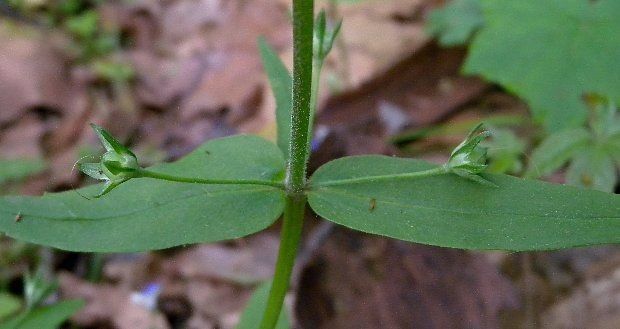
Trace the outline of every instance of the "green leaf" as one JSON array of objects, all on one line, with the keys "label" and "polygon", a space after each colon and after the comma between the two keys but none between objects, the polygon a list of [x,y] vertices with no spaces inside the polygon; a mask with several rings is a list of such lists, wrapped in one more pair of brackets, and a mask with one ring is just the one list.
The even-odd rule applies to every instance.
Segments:
[{"label": "green leaf", "polygon": [[13,159],[11,160],[0,160],[0,183],[4,183],[10,181],[20,180],[32,175],[36,174],[46,169],[46,164],[43,160],[25,159]]},{"label": "green leaf", "polygon": [[[271,281],[268,281],[261,284],[256,290],[248,302],[241,316],[239,323],[235,328],[238,329],[256,329],[261,322],[267,303],[271,286]],[[278,329],[290,329],[290,324],[289,317],[285,307],[283,307],[279,318],[275,328]]]},{"label": "green leaf", "polygon": [[277,139],[277,143],[285,158],[288,158],[289,147],[290,141],[291,123],[292,95],[292,78],[288,70],[272,47],[266,42],[264,38],[260,37],[258,41],[261,56],[264,68],[268,76],[270,83],[276,102]]},{"label": "green leaf", "polygon": [[436,9],[431,12],[428,19],[426,27],[427,31],[432,35],[438,38],[440,45],[449,47],[466,44],[475,32],[484,25],[484,18],[479,0],[454,0],[442,8]]},{"label": "green leaf", "polygon": [[591,135],[585,128],[577,128],[560,131],[549,136],[533,151],[530,161],[529,167],[525,174],[526,177],[534,178],[547,176],[560,168],[572,157],[580,150],[587,146],[591,141]]},{"label": "green leaf", "polygon": [[[283,192],[279,188],[256,185],[214,185],[179,183],[143,178],[137,178],[126,182],[99,199],[87,200],[74,191],[34,197],[21,196],[0,198],[0,230],[14,238],[64,249],[78,251],[119,252],[159,249],[191,243],[208,242],[238,238],[261,230],[272,224],[281,214],[284,202]],[[282,181],[284,176],[284,160],[281,153],[275,145],[263,139],[252,136],[236,136],[208,142],[184,158],[174,163],[150,167],[151,171],[172,175],[210,179],[240,179],[274,181]],[[95,195],[102,189],[99,184],[78,191],[83,195]],[[15,216],[21,212],[21,221],[15,222]]]},{"label": "green leaf", "polygon": [[82,301],[73,300],[71,301],[65,301],[49,306],[39,308],[25,314],[20,315],[9,321],[0,324],[0,329],[56,329],[64,322],[85,305]]},{"label": "green leaf", "polygon": [[620,243],[620,197],[616,195],[502,175],[483,175],[499,187],[492,188],[451,175],[442,175],[422,178],[379,180],[368,183],[355,183],[320,186],[329,182],[360,177],[396,174],[426,170],[435,166],[420,161],[382,156],[362,156],[342,158],[329,163],[318,169],[312,177],[309,204],[317,214],[333,222],[361,231],[419,243],[448,247],[483,250],[543,250],[611,243]]},{"label": "green leaf", "polygon": [[501,84],[529,102],[535,118],[552,131],[579,126],[585,122],[587,111],[581,97],[586,93],[595,93],[609,96],[611,100],[620,101],[620,66],[616,63],[620,55],[620,1],[614,0],[589,1],[585,0],[521,0],[482,0],[485,27],[476,34],[464,67],[465,73],[480,74],[490,80]]},{"label": "green leaf", "polygon": [[600,148],[594,147],[583,150],[573,158],[566,174],[566,179],[568,184],[584,188],[589,188],[606,192],[613,192],[617,182],[617,170],[612,156]]},{"label": "green leaf", "polygon": [[17,312],[21,307],[21,303],[19,299],[11,294],[5,293],[0,292],[0,320],[1,320]]},{"label": "green leaf", "polygon": [[87,10],[85,12],[75,16],[67,18],[65,25],[68,31],[69,31],[77,37],[83,39],[89,39],[94,38],[98,30],[99,20],[99,14],[94,10]]}]

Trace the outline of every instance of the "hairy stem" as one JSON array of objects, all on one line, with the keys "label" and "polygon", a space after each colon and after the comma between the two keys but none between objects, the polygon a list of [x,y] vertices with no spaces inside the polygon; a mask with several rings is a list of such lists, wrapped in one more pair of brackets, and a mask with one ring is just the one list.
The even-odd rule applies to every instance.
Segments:
[{"label": "hairy stem", "polygon": [[312,77],[314,6],[314,0],[293,0],[293,27],[294,49],[293,78],[293,106],[291,116],[291,139],[286,185],[288,192],[295,194],[302,194],[305,186],[308,154],[307,147],[309,132]]},{"label": "hairy stem", "polygon": [[449,173],[449,170],[442,166],[431,169],[422,171],[407,173],[384,175],[362,177],[345,179],[329,181],[315,184],[310,187],[314,188],[318,188],[330,186],[349,184],[363,183],[374,182],[384,180],[396,179],[419,178],[434,176]]},{"label": "hairy stem", "polygon": [[314,5],[314,0],[293,0],[293,28],[294,50],[293,77],[293,105],[291,113],[291,133],[289,153],[285,185],[286,189],[286,203],[281,237],[281,241],[275,273],[266,308],[260,327],[262,329],[272,329],[276,326],[288,288],[302,231],[306,197],[304,193],[306,182],[306,177],[308,154],[308,147],[311,106],[313,45]]},{"label": "hairy stem", "polygon": [[149,171],[150,170],[141,169],[137,171],[138,177],[146,178],[150,178],[175,182],[198,184],[225,185],[260,185],[276,187],[282,189],[284,188],[284,184],[280,182],[259,180],[229,179],[208,179],[185,177],[171,175]]},{"label": "hairy stem", "polygon": [[283,306],[283,302],[288,288],[301,236],[303,224],[303,219],[306,201],[306,196],[297,197],[289,196],[286,201],[283,224],[281,232],[280,242],[280,246],[274,278],[260,328],[263,329],[274,329],[277,323]]}]

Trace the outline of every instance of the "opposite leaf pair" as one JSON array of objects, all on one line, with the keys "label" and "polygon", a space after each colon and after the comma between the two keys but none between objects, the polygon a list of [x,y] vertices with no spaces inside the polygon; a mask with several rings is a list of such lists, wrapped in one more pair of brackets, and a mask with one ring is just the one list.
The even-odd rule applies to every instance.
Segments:
[{"label": "opposite leaf pair", "polygon": [[[104,146],[106,152],[99,163],[84,163],[79,165],[80,170],[90,177],[105,182],[103,190],[94,198],[98,198],[108,193],[121,184],[133,178],[147,177],[158,178],[164,175],[154,176],[149,172],[140,168],[137,158],[134,153],[124,146],[110,134],[101,127],[95,124],[90,124]],[[483,124],[478,124],[468,135],[466,139],[453,150],[449,159],[442,167],[430,170],[428,175],[451,173],[484,185],[496,187],[496,185],[480,176],[487,166],[487,149],[479,144],[491,134],[483,128]],[[414,172],[410,175],[427,175],[425,172]],[[205,181],[196,178],[195,183]],[[187,178],[186,182],[192,182],[192,178]],[[166,175],[164,180],[169,180],[170,176]],[[176,181],[180,181],[177,176]]]}]

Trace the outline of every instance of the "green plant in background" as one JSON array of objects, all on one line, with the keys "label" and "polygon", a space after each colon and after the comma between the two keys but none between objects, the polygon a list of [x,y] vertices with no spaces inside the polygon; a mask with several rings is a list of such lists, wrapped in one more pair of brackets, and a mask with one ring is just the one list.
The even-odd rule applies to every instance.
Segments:
[{"label": "green plant in background", "polygon": [[465,44],[472,32],[477,30],[470,46],[464,69],[466,74],[479,74],[491,81],[498,83],[528,102],[535,119],[551,133],[581,126],[587,120],[587,110],[581,99],[584,93],[594,93],[607,95],[611,101],[620,102],[620,66],[616,65],[620,50],[620,22],[616,19],[620,13],[620,2],[613,0],[590,1],[586,0],[515,1],[507,0],[454,0],[446,7],[431,13],[427,29],[445,45]]},{"label": "green plant in background", "polygon": [[[116,252],[154,250],[193,243],[218,241],[242,237],[266,229],[283,214],[280,248],[274,276],[260,323],[252,322],[251,327],[273,328],[277,325],[301,237],[305,209],[307,204],[321,217],[356,230],[424,244],[476,250],[544,250],[620,242],[620,198],[616,195],[501,175],[484,173],[486,157],[481,143],[488,133],[479,126],[452,152],[449,162],[440,166],[417,160],[374,155],[341,158],[325,164],[308,179],[307,172],[312,117],[318,86],[311,81],[318,76],[318,59],[324,59],[338,30],[319,16],[315,27],[313,0],[293,0],[294,57],[292,78],[265,42],[260,43],[263,57],[278,104],[278,128],[280,132],[277,145],[257,137],[243,135],[211,140],[178,162],[142,168],[133,154],[102,129],[94,127],[107,151],[99,163],[81,166],[87,174],[106,181],[104,185],[91,186],[79,190],[34,197],[17,196],[0,198],[0,230],[13,238],[75,251]],[[101,196],[89,201],[79,195]],[[257,296],[265,295],[263,286]]]},{"label": "green plant in background", "polygon": [[[528,120],[520,115],[510,115],[498,114],[485,117],[482,120],[490,134],[490,138],[481,142],[482,146],[487,149],[488,166],[485,170],[490,173],[507,173],[513,175],[519,176],[523,169],[523,158],[527,143],[521,138],[514,133],[513,128],[528,123]],[[449,122],[406,131],[390,138],[390,142],[396,146],[401,147],[406,146],[418,140],[433,137],[440,137],[461,135],[475,127],[480,121],[480,119],[466,119],[455,122]],[[425,150],[417,150],[414,148],[404,152],[415,154]]]},{"label": "green plant in background", "polygon": [[440,45],[448,47],[466,44],[470,40],[474,33],[484,25],[484,19],[479,0],[453,0],[444,7],[434,10],[429,15],[426,27],[427,31],[438,39]]},{"label": "green plant in background", "polygon": [[121,38],[118,29],[114,26],[103,22],[97,8],[102,2],[98,0],[39,0],[35,1],[23,0],[11,0],[7,3],[20,14],[41,25],[63,31],[70,37],[70,43],[67,49],[78,64],[89,66],[100,80],[116,83],[127,81],[133,78],[134,72],[128,64],[112,57],[112,54],[121,48]]},{"label": "green plant in background", "polygon": [[21,307],[21,301],[16,297],[8,293],[0,292],[0,324],[6,318],[18,312]]},{"label": "green plant in background", "polygon": [[579,126],[586,122],[587,112],[582,100],[583,93],[595,93],[606,95],[613,101],[620,101],[620,68],[616,63],[620,50],[620,22],[617,18],[620,13],[620,2],[613,0],[590,1],[584,0],[519,1],[503,0],[481,0],[486,24],[474,38],[464,68],[466,73],[479,74],[492,81],[497,82],[526,100],[530,106],[535,118],[552,132]]},{"label": "green plant in background", "polygon": [[[69,301],[65,301],[44,306],[44,302],[56,291],[57,287],[55,283],[51,283],[44,279],[40,272],[34,275],[26,274],[24,278],[24,303],[23,310],[17,314],[15,314],[22,306],[20,300],[6,293],[0,293],[0,329],[23,329],[27,328],[48,329],[54,329],[64,322],[75,313],[83,306],[83,302],[75,300]],[[8,318],[7,320],[2,322],[3,318]]]},{"label": "green plant in background", "polygon": [[591,106],[589,123],[587,127],[583,127],[565,130],[552,134],[545,138],[533,152],[526,175],[533,178],[547,176],[569,163],[566,179],[569,184],[582,187],[595,189],[607,192],[612,192],[617,183],[617,172],[620,165],[620,117],[617,112],[617,108],[614,103],[599,97],[591,97],[588,102]]}]

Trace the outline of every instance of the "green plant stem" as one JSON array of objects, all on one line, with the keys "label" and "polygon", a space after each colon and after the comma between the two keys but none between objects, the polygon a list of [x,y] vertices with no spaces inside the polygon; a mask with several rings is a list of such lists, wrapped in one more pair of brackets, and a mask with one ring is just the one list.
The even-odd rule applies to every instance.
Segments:
[{"label": "green plant stem", "polygon": [[299,196],[288,196],[286,201],[283,224],[281,232],[279,252],[273,281],[266,307],[260,327],[262,329],[271,329],[275,328],[282,310],[284,300],[289,284],[301,236],[303,224],[303,219],[306,201],[306,197],[303,195]]},{"label": "green plant stem", "polygon": [[310,105],[311,99],[313,44],[314,6],[314,0],[293,0],[293,28],[294,50],[293,75],[293,104],[291,116],[291,139],[287,172],[286,187],[289,194],[301,194],[305,188],[308,152],[307,145],[308,141],[311,109]]},{"label": "green plant stem", "polygon": [[101,253],[93,253],[89,262],[89,265],[87,277],[89,282],[93,283],[97,283],[101,281],[102,274],[105,258],[105,254]]},{"label": "green plant stem", "polygon": [[431,169],[422,171],[407,173],[384,175],[362,177],[330,181],[325,182],[312,185],[311,188],[317,188],[331,186],[348,184],[365,183],[374,182],[382,180],[416,178],[420,178],[446,174],[450,172],[446,167],[442,166]]},{"label": "green plant stem", "polygon": [[229,179],[231,180],[223,179],[207,179],[195,178],[176,176],[160,173],[150,171],[145,169],[141,169],[137,171],[138,177],[145,178],[150,178],[169,181],[176,182],[198,184],[225,185],[260,185],[276,187],[284,190],[284,184],[280,182],[257,180]]},{"label": "green plant stem", "polygon": [[293,0],[293,35],[294,43],[293,78],[293,99],[291,115],[291,133],[288,162],[285,182],[286,192],[286,201],[279,253],[275,273],[266,308],[260,327],[262,329],[272,329],[276,326],[288,288],[302,231],[306,197],[305,192],[307,163],[309,151],[308,146],[311,109],[313,42],[314,0]]}]

